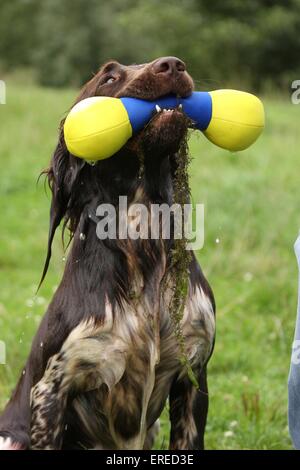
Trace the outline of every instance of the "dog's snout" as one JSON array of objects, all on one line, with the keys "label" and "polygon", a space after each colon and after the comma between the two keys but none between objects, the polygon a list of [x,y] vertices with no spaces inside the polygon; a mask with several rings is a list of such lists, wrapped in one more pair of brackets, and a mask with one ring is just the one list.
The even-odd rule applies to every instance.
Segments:
[{"label": "dog's snout", "polygon": [[163,57],[158,59],[153,63],[152,67],[155,74],[162,74],[171,75],[176,74],[182,72],[184,72],[186,69],[185,63],[183,61],[176,57]]}]

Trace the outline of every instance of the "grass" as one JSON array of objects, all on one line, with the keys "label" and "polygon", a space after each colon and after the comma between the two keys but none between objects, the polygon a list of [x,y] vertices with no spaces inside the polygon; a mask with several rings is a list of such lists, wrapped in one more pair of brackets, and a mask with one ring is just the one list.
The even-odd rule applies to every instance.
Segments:
[{"label": "grass", "polygon": [[[211,449],[291,449],[287,426],[287,379],[296,308],[297,268],[292,246],[300,226],[300,200],[297,150],[300,146],[300,138],[298,130],[299,108],[291,104],[288,98],[267,98],[265,102],[267,118],[267,127],[261,139],[247,151],[234,155],[217,148],[200,136],[192,138],[191,147],[193,158],[191,170],[191,183],[194,201],[205,203],[205,246],[198,254],[201,265],[213,288],[217,303],[217,340],[214,354],[209,365],[210,408],[206,436],[206,448]],[[59,238],[55,242],[54,254],[46,281],[36,297],[35,292],[43,266],[48,226],[49,197],[45,193],[43,184],[36,185],[37,175],[47,165],[56,140],[58,122],[74,98],[74,90],[50,90],[8,81],[7,86],[7,105],[1,105],[0,159],[1,163],[0,182],[0,340],[5,341],[7,350],[7,365],[0,365],[0,408],[4,406],[28,354],[32,338],[49,300],[61,276],[64,265],[63,254]],[[165,411],[158,446],[164,446],[168,439],[167,412]]]}]

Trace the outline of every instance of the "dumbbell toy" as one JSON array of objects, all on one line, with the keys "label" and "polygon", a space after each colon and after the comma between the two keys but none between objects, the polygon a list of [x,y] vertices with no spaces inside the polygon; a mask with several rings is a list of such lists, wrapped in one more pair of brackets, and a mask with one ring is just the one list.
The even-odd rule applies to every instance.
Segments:
[{"label": "dumbbell toy", "polygon": [[73,107],[66,118],[64,125],[64,136],[68,150],[74,155],[89,161],[95,161],[108,158],[121,149],[131,137],[141,131],[151,119],[157,110],[180,108],[189,117],[195,128],[201,131],[211,142],[220,147],[234,152],[246,149],[256,141],[264,127],[264,109],[261,101],[252,94],[235,90],[225,89],[208,92],[193,92],[188,98],[179,98],[174,95],[168,95],[152,101],[126,97],[121,98],[105,97],[92,97],[82,100]]}]

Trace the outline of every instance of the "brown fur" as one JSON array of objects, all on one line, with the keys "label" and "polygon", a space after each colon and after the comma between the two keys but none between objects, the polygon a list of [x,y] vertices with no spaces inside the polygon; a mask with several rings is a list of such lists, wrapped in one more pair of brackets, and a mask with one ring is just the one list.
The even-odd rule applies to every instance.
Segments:
[{"label": "brown fur", "polygon": [[[208,402],[206,379],[206,364],[212,352],[214,339],[214,299],[193,253],[188,267],[189,287],[181,327],[185,340],[188,359],[198,379],[200,391],[194,389],[180,360],[180,355],[169,310],[170,294],[162,280],[169,276],[172,251],[174,240],[98,240],[93,219],[98,204],[107,202],[117,205],[119,195],[127,195],[130,204],[136,202],[173,204],[173,183],[176,172],[176,153],[187,132],[187,119],[179,109],[169,114],[158,113],[145,129],[114,156],[91,167],[67,152],[61,125],[59,140],[47,173],[52,193],[48,250],[43,279],[48,267],[54,233],[62,220],[69,229],[73,240],[62,281],[51,302],[34,340],[25,371],[0,419],[0,433],[6,446],[8,441],[24,448],[48,449],[77,448],[133,449],[148,447],[153,440],[153,430],[169,395],[171,427],[170,449],[202,449]],[[168,93],[186,96],[193,90],[193,82],[179,58],[160,58],[148,64],[125,66],[111,60],[83,88],[76,102],[94,95],[130,96],[153,100]]]}]

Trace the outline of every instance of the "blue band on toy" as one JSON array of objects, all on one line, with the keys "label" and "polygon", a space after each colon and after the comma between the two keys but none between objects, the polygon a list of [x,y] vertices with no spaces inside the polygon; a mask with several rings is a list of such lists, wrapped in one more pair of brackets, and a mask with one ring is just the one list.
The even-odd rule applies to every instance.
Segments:
[{"label": "blue band on toy", "polygon": [[183,110],[188,117],[194,121],[197,128],[202,131],[206,130],[211,120],[212,114],[212,99],[211,95],[207,92],[193,92],[189,97],[181,99],[181,103],[183,106]]},{"label": "blue band on toy", "polygon": [[212,114],[212,100],[211,95],[207,92],[194,92],[187,98],[178,98],[174,95],[168,95],[153,101],[147,101],[140,99],[126,97],[120,98],[127,112],[132,127],[133,133],[136,133],[143,129],[147,122],[149,122],[155,111],[155,106],[159,105],[161,109],[171,109],[176,107],[181,103],[183,107],[183,110],[188,117],[194,121],[196,126],[200,130],[205,130],[208,126],[210,122]]},{"label": "blue band on toy", "polygon": [[155,106],[152,102],[128,97],[122,97],[121,100],[128,114],[129,120],[132,127],[133,133],[139,132],[151,118],[154,110]]},{"label": "blue band on toy", "polygon": [[140,99],[126,97],[120,98],[127,111],[132,128],[134,134],[143,129],[147,122],[149,122],[153,115],[155,111],[155,107],[157,104],[162,108],[174,108],[178,105],[178,101],[174,95],[170,95],[158,99],[154,101],[147,101]]}]

